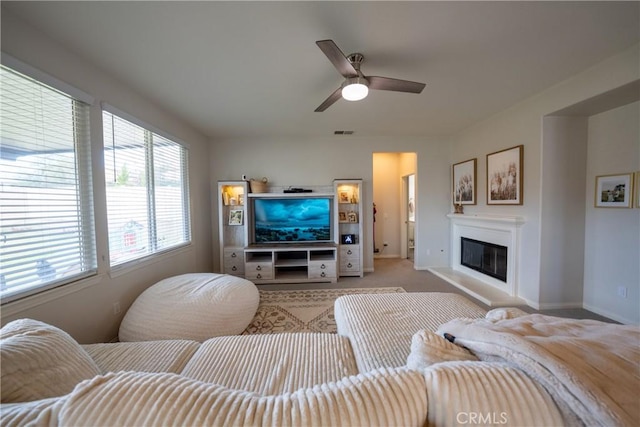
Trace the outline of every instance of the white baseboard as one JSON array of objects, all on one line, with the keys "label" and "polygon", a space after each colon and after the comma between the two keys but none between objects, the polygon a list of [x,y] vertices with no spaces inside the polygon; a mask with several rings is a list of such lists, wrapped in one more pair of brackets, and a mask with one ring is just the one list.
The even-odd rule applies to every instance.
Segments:
[{"label": "white baseboard", "polygon": [[623,324],[627,324],[631,325],[638,324],[630,319],[627,319],[615,313],[595,307],[588,304],[583,304],[583,308],[587,310],[597,314],[608,318],[614,320]]},{"label": "white baseboard", "polygon": [[582,302],[569,302],[567,303],[546,303],[538,304],[537,310],[544,310],[565,309],[574,309],[578,308],[579,309],[584,308]]}]

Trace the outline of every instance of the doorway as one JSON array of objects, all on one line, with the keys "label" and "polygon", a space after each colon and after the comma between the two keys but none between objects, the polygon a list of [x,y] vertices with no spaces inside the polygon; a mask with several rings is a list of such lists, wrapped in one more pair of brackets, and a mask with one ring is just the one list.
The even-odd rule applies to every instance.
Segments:
[{"label": "doorway", "polygon": [[417,154],[412,152],[392,152],[390,153],[373,153],[373,201],[375,212],[373,226],[374,258],[395,258],[408,259],[413,262],[416,248],[415,233],[416,224],[417,174]]},{"label": "doorway", "polygon": [[415,174],[411,174],[403,177],[403,188],[404,206],[406,206],[405,219],[405,234],[402,238],[405,249],[405,252],[401,254],[404,259],[414,260],[415,244],[415,194]]}]

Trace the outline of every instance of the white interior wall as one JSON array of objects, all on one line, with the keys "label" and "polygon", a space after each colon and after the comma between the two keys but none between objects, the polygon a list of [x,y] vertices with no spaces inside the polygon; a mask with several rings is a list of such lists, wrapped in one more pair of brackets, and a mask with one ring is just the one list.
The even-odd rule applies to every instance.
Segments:
[{"label": "white interior wall", "polygon": [[[256,178],[267,177],[274,186],[316,186],[331,185],[335,178],[363,178],[364,228],[365,232],[364,249],[364,271],[373,271],[373,226],[372,205],[374,201],[373,186],[373,153],[388,152],[390,147],[399,152],[415,152],[417,167],[417,191],[421,192],[417,202],[417,222],[424,225],[417,231],[416,240],[421,243],[416,252],[416,268],[423,269],[429,266],[439,266],[446,265],[448,254],[448,222],[444,214],[449,211],[448,196],[449,183],[447,177],[448,150],[445,138],[411,138],[385,137],[371,138],[352,136],[333,136],[324,138],[258,138],[239,140],[226,140],[212,141],[210,165],[212,182],[210,189],[214,194],[217,180],[239,179],[244,175]],[[218,247],[217,225],[218,217],[212,217],[213,231],[214,268],[219,269],[217,261]],[[218,199],[214,197],[211,201],[213,212],[217,212]],[[377,219],[381,220],[382,216],[379,208]],[[398,234],[398,218],[394,223]],[[400,177],[394,173],[398,182]]]},{"label": "white interior wall", "polygon": [[540,304],[548,308],[582,307],[583,298],[584,242],[585,227],[584,214],[586,175],[587,137],[587,117],[544,117],[543,122],[542,161],[541,192],[544,202],[541,207],[541,222],[543,226],[541,230],[540,271]]},{"label": "white interior wall", "polygon": [[[46,36],[3,10],[2,17],[2,51],[21,61],[79,89],[94,97],[96,101],[91,107],[91,132],[94,174],[94,197],[96,205],[96,236],[98,244],[98,276],[89,280],[2,306],[2,324],[17,318],[29,317],[53,324],[68,332],[81,343],[101,342],[110,340],[116,336],[120,322],[126,310],[137,296],[150,285],[165,277],[188,272],[211,271],[212,267],[210,206],[209,199],[209,147],[207,139],[188,125],[137,94],[134,89],[127,87],[58,44],[54,43]],[[133,268],[122,270],[116,274],[110,273],[106,256],[107,242],[107,227],[105,212],[106,200],[103,173],[102,150],[101,101],[106,102],[182,140],[189,145],[190,185],[192,221],[192,246],[155,258],[153,262],[142,263]],[[119,302],[122,312],[114,314],[114,302]]]},{"label": "white interior wall", "polygon": [[[544,204],[552,202],[542,190],[543,158],[542,144],[543,136],[543,118],[553,112],[630,83],[640,78],[639,61],[639,46],[635,45],[627,50],[604,61],[504,111],[465,130],[452,138],[450,164],[473,158],[478,158],[477,182],[478,202],[477,206],[465,206],[465,214],[486,213],[524,216],[526,221],[522,228],[522,248],[518,295],[535,308],[552,308],[554,303],[549,301],[542,293],[548,291],[541,287],[541,260],[543,229],[541,218]],[[490,206],[486,204],[486,154],[521,144],[524,144],[524,204],[520,206]],[[553,266],[544,265],[544,276],[553,275],[555,271],[546,271]],[[578,271],[562,272],[574,277],[580,275]],[[552,163],[554,170],[564,166],[561,162]],[[572,262],[575,269],[578,263]],[[574,295],[566,297],[572,299]]]},{"label": "white interior wall", "polygon": [[[588,141],[585,195],[586,226],[584,259],[584,306],[590,310],[625,323],[640,324],[640,239],[640,209],[594,208],[596,176],[640,171],[640,103],[636,102],[631,104],[592,116],[588,119]],[[626,287],[626,298],[618,294],[618,287]]]}]

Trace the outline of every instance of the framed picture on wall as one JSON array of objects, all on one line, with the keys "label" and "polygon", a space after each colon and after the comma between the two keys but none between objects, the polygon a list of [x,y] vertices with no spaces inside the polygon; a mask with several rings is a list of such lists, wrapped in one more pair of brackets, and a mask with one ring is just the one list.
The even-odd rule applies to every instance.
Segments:
[{"label": "framed picture on wall", "polygon": [[229,225],[243,225],[243,217],[244,211],[241,209],[233,209],[230,211],[229,218]]},{"label": "framed picture on wall", "polygon": [[632,187],[633,183],[633,173],[625,173],[627,174],[604,175],[596,176],[595,193],[595,199],[594,206],[600,208],[631,208],[633,191]]},{"label": "framed picture on wall", "polygon": [[453,194],[453,204],[472,205],[476,205],[476,172],[477,158],[472,159],[457,163],[453,165],[452,170]]},{"label": "framed picture on wall", "polygon": [[487,204],[492,205],[523,205],[523,158],[524,146],[520,145],[493,153],[487,155],[486,183],[487,191]]}]

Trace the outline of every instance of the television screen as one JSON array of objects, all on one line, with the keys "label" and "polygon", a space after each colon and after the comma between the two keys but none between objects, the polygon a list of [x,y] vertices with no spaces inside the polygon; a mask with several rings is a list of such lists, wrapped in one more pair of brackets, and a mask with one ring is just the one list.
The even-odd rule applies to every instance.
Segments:
[{"label": "television screen", "polygon": [[328,197],[293,197],[289,198],[254,198],[253,215],[253,243],[269,243],[324,242],[332,241],[331,226],[331,212],[332,200]]}]

